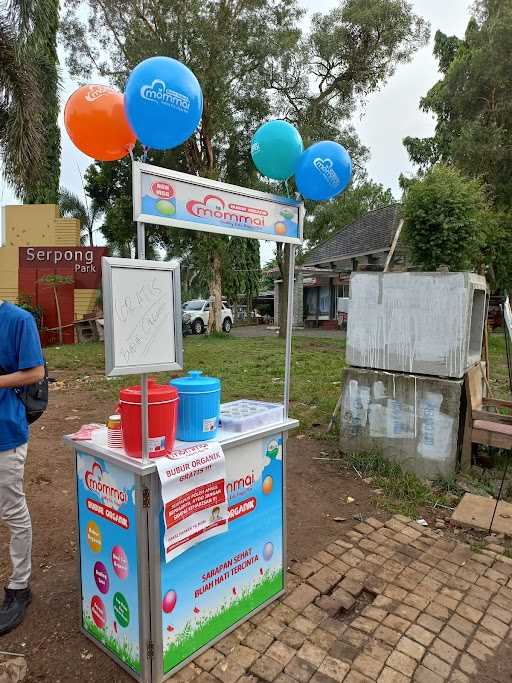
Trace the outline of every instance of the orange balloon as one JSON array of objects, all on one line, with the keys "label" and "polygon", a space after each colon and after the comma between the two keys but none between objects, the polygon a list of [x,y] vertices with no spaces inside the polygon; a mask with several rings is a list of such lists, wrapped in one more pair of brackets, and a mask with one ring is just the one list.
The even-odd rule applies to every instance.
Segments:
[{"label": "orange balloon", "polygon": [[64,121],[66,129],[72,141],[78,149],[87,155],[97,160],[104,161],[111,161],[120,159],[127,155],[135,145],[136,137],[128,123],[125,113],[123,95],[111,88],[101,85],[92,84],[83,86],[75,91],[67,101],[64,113]]}]

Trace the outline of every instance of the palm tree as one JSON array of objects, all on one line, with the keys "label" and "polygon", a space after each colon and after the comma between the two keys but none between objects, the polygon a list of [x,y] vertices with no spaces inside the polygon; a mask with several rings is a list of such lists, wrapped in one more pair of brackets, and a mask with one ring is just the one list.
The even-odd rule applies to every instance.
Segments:
[{"label": "palm tree", "polygon": [[14,23],[4,17],[0,17],[0,153],[3,163],[3,174],[19,196],[39,179],[39,172],[44,154],[44,133],[41,117],[43,102],[38,87],[37,70],[25,59],[26,51],[21,43]]},{"label": "palm tree", "polygon": [[80,223],[80,229],[81,243],[85,244],[87,238],[89,242],[89,246],[93,246],[93,234],[95,230],[94,225],[101,213],[94,198],[89,206],[87,199],[83,201],[75,194],[65,188],[61,188],[59,194],[59,208],[62,216],[71,217],[77,219]]},{"label": "palm tree", "polygon": [[[47,201],[56,196],[60,163],[59,155],[60,147],[58,139],[53,144],[49,136],[54,135],[57,123],[58,107],[57,95],[58,79],[55,45],[58,22],[58,2],[54,0],[2,0],[2,11],[0,15],[0,153],[3,175],[22,199],[32,201]],[[51,187],[57,176],[57,184],[54,192]],[[34,196],[35,187],[43,199]],[[42,192],[38,188],[45,188]]]}]

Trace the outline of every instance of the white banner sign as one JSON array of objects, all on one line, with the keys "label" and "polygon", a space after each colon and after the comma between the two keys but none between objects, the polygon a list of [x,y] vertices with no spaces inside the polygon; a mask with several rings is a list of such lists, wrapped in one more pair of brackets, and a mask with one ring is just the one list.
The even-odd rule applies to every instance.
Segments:
[{"label": "white banner sign", "polygon": [[299,244],[303,241],[302,235],[304,211],[303,203],[286,197],[269,194],[145,164],[135,162],[133,166],[133,201],[135,221],[216,233]]},{"label": "white banner sign", "polygon": [[166,563],[201,541],[224,532],[228,531],[228,509],[226,487],[225,458],[220,444],[216,440],[183,446],[177,446],[169,456],[155,459],[161,482],[164,523],[165,527],[164,542]]}]

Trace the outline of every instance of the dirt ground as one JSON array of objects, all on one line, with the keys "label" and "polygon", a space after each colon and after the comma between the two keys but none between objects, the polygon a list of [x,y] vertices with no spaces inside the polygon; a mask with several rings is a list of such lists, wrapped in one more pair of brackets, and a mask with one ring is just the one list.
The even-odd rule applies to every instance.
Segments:
[{"label": "dirt ground", "polygon": [[[102,422],[111,411],[112,403],[100,401],[85,389],[68,389],[53,391],[49,410],[32,428],[28,462],[25,479],[26,491],[32,516],[34,536],[32,584],[34,599],[24,624],[0,640],[0,650],[25,654],[29,665],[28,682],[50,681],[54,683],[69,683],[78,681],[111,682],[132,681],[128,676],[79,632],[79,589],[75,511],[75,490],[72,453],[62,442],[63,435],[76,430],[83,422]],[[304,437],[290,439],[287,475],[288,501],[288,561],[306,558],[323,548],[341,532],[354,523],[353,515],[369,515],[371,510],[369,487],[362,482],[340,474],[333,464],[314,460],[325,448],[325,444]],[[9,572],[6,528],[0,529],[0,585],[5,585]],[[349,493],[356,501],[347,505],[344,501]],[[334,521],[334,517],[347,518],[344,522]],[[60,379],[63,373],[51,373]]]},{"label": "dirt ground", "polygon": [[[72,453],[62,442],[63,435],[76,430],[83,423],[103,420],[112,410],[111,402],[99,401],[95,395],[84,388],[61,388],[53,392],[49,411],[33,426],[25,482],[33,523],[34,535],[32,584],[34,599],[24,624],[12,633],[0,639],[0,650],[26,654],[29,669],[28,682],[70,683],[80,681],[119,683],[133,680],[79,632],[79,588],[75,507],[75,490]],[[388,517],[373,506],[371,487],[355,476],[343,472],[332,461],[315,459],[324,457],[329,448],[325,443],[300,435],[290,438],[287,463],[287,545],[289,561],[305,559],[322,549],[355,523],[354,515]],[[503,648],[496,658],[474,679],[487,683],[503,683],[512,681],[512,650],[511,646]],[[0,586],[5,584],[9,573],[6,528],[0,528]],[[59,379],[65,379],[65,373],[51,373]],[[353,503],[346,503],[347,494],[355,499]]]}]

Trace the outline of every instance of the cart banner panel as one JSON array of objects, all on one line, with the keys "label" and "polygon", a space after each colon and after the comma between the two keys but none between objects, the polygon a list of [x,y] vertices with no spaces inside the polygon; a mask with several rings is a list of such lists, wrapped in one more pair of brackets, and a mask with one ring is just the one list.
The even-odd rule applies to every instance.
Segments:
[{"label": "cart banner panel", "polygon": [[157,459],[156,463],[161,483],[163,510],[163,520],[165,527],[164,545],[166,562],[169,562],[193,546],[207,539],[227,531],[228,525],[228,507],[226,489],[226,473],[224,453],[219,443],[215,441],[210,441],[187,446],[183,444],[177,446],[168,456]]},{"label": "cart banner panel", "polygon": [[135,478],[133,474],[99,458],[77,451],[76,458],[82,601],[82,625],[89,635],[110,651],[135,672],[140,673],[138,578],[135,495]]},{"label": "cart banner panel", "polygon": [[282,242],[302,244],[303,203],[286,197],[265,193],[136,162],[133,175],[134,220],[140,222]]},{"label": "cart banner panel", "polygon": [[246,618],[256,609],[281,593],[284,589],[283,500],[283,440],[281,435],[259,440],[228,450],[226,457],[226,472],[229,524],[227,533],[194,546],[167,565],[165,555],[163,517],[161,521],[161,582],[163,649],[163,672],[167,673],[233,626]]}]

